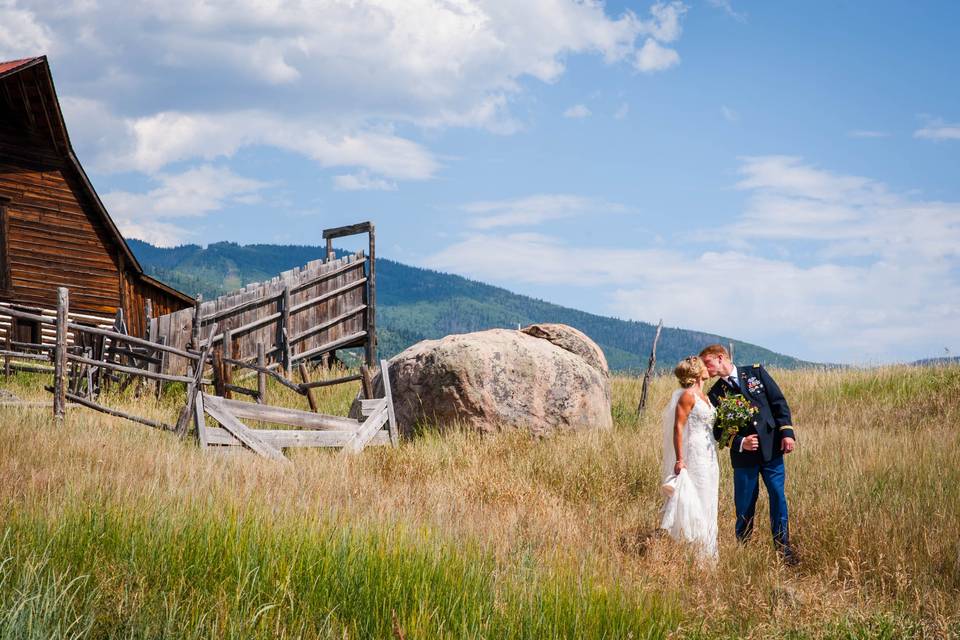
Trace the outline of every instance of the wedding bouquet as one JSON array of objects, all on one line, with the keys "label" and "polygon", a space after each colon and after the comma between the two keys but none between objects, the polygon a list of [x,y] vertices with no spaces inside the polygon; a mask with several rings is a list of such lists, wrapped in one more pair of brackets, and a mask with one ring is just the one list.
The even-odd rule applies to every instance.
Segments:
[{"label": "wedding bouquet", "polygon": [[716,419],[715,426],[722,431],[717,445],[721,448],[728,447],[741,428],[748,426],[751,422],[754,414],[758,413],[758,409],[754,406],[742,395],[737,394],[724,396],[721,400],[716,412]]}]

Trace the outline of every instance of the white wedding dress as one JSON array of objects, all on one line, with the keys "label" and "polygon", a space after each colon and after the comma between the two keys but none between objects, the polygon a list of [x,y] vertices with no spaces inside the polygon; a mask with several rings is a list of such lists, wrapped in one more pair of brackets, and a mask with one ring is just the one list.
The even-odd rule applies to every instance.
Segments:
[{"label": "white wedding dress", "polygon": [[676,389],[663,414],[663,463],[662,467],[663,491],[669,496],[662,513],[661,528],[666,529],[674,539],[687,541],[696,544],[701,557],[713,561],[717,557],[719,470],[717,451],[712,431],[715,414],[715,410],[710,403],[695,395],[695,404],[688,417],[682,433],[682,452],[686,467],[676,477],[673,473],[676,457],[673,442],[676,406],[685,389]]}]

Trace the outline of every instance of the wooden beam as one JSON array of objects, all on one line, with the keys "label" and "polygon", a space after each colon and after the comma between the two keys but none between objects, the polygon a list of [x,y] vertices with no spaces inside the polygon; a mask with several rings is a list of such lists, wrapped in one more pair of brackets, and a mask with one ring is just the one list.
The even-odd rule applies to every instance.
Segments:
[{"label": "wooden beam", "polygon": [[346,236],[355,235],[369,231],[373,226],[371,222],[368,221],[339,227],[325,229],[322,233],[322,237],[325,239],[332,239]]},{"label": "wooden beam", "polygon": [[327,343],[293,356],[291,360],[297,361],[344,347],[353,343],[366,335],[362,330]]},{"label": "wooden beam", "polygon": [[75,403],[93,409],[109,415],[122,418],[148,426],[159,429],[169,431],[173,431],[174,427],[165,423],[155,421],[104,406],[82,397],[71,393],[66,393],[66,398]]},{"label": "wooden beam", "polygon": [[219,399],[212,396],[204,396],[204,408],[205,412],[219,422],[222,427],[231,433],[235,438],[260,455],[269,459],[289,464],[289,460],[285,457],[281,451],[271,444],[263,441],[256,433],[241,422],[220,404]]},{"label": "wooden beam", "polygon": [[360,426],[354,436],[344,447],[343,452],[347,454],[359,453],[388,420],[388,414],[386,410],[382,410],[369,416]]},{"label": "wooden beam", "polygon": [[291,343],[295,343],[338,324],[355,315],[364,311],[365,305],[359,307],[351,310],[336,317],[316,325],[294,336],[290,340]]},{"label": "wooden beam", "polygon": [[[281,407],[276,407],[237,400],[228,400],[216,397],[214,401],[237,418],[255,420],[259,422],[288,425],[313,430],[338,430],[355,431],[361,423],[354,419]],[[207,395],[207,400],[212,396]]]},{"label": "wooden beam", "polygon": [[389,422],[389,430],[391,443],[395,448],[399,443],[399,438],[398,427],[395,416],[389,372],[389,362],[386,360],[380,360],[381,375],[384,391],[384,398],[387,404],[387,410]]},{"label": "wooden beam", "polygon": [[68,360],[93,366],[97,366],[114,371],[140,376],[156,380],[175,382],[191,383],[194,378],[170,374],[154,373],[142,368],[124,366],[111,362],[106,362],[68,353],[66,357]]},{"label": "wooden beam", "polygon": [[[263,441],[277,448],[306,447],[326,447],[337,448],[342,447],[346,444],[355,436],[355,432],[339,431],[314,431],[259,429],[253,429],[252,432]],[[239,446],[243,444],[226,430],[218,427],[207,427],[209,445],[228,445]],[[389,434],[380,429],[368,442],[366,446],[380,446],[389,444]]]},{"label": "wooden beam", "polygon": [[301,390],[306,390],[329,386],[361,380],[361,374],[354,374],[333,379],[316,381],[307,383],[303,383],[299,385]]},{"label": "wooden beam", "polygon": [[303,302],[299,303],[291,308],[291,313],[296,313],[302,310],[315,306],[320,303],[340,295],[348,291],[362,286],[368,279],[364,277],[316,297]]}]

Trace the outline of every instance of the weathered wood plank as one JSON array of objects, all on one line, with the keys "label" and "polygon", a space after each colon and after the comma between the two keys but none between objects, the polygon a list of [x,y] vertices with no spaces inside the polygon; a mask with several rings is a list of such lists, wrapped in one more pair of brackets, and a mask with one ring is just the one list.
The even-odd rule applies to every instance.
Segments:
[{"label": "weathered wood plank", "polygon": [[361,424],[357,421],[349,418],[280,407],[276,407],[237,400],[228,400],[216,397],[215,402],[222,406],[232,414],[239,418],[256,420],[262,422],[290,425],[313,430],[356,430]]},{"label": "weathered wood plank", "polygon": [[381,376],[384,389],[384,399],[386,400],[389,423],[389,430],[391,443],[395,448],[399,443],[399,439],[398,426],[396,422],[389,371],[389,362],[386,360],[380,360]]},{"label": "weathered wood plank", "polygon": [[265,442],[249,428],[240,421],[220,404],[219,399],[212,396],[204,396],[204,408],[205,412],[219,422],[222,427],[228,431],[238,440],[261,456],[280,462],[289,463],[288,459],[273,445]]},{"label": "weathered wood plank", "polygon": [[[326,447],[337,448],[342,447],[354,437],[354,432],[336,431],[312,431],[256,429],[252,430],[261,440],[279,448],[306,447]],[[217,427],[207,427],[209,445],[223,445],[242,446],[241,442],[231,435],[228,430]],[[381,446],[390,444],[388,433],[380,429],[368,442],[366,446]]]},{"label": "weathered wood plank", "polygon": [[361,425],[354,436],[344,447],[343,451],[347,454],[359,453],[373,437],[388,421],[388,415],[385,409],[368,417]]}]

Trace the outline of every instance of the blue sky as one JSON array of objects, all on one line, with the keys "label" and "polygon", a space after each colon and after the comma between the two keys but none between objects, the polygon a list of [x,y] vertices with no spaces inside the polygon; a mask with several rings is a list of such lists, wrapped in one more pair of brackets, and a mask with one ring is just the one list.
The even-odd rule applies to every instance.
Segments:
[{"label": "blue sky", "polygon": [[0,0],[0,60],[48,53],[75,148],[112,214],[127,235],[166,245],[219,241],[320,244],[322,228],[368,219],[375,221],[382,256],[463,275],[592,312],[720,333],[808,359],[870,364],[957,353],[960,315],[960,49],[955,40],[960,4],[953,2],[756,2],[712,0],[682,2],[578,2],[559,0],[379,0],[300,2],[154,0],[132,4],[113,0],[35,1]]}]

